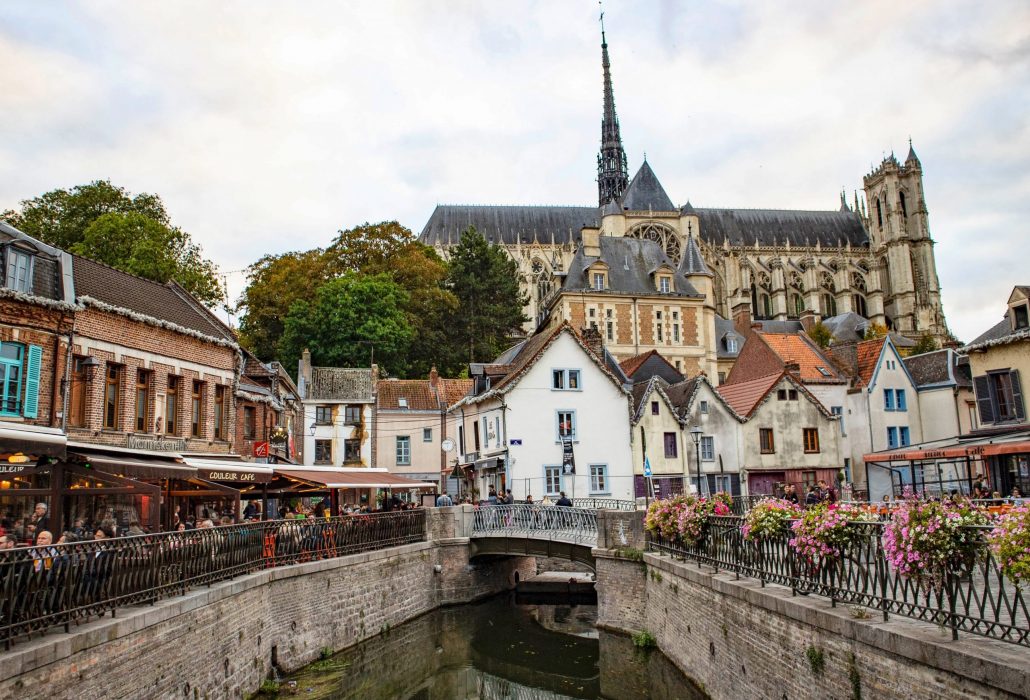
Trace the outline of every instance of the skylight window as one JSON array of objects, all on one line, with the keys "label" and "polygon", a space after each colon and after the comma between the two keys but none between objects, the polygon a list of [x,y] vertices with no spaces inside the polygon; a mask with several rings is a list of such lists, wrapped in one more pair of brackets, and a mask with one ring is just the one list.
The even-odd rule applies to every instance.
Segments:
[{"label": "skylight window", "polygon": [[832,376],[830,372],[824,367],[818,365],[817,370],[825,377],[830,377]]},{"label": "skylight window", "polygon": [[399,407],[404,408],[408,408],[408,402],[406,398],[402,397],[401,397],[399,398],[398,399],[398,403]]}]

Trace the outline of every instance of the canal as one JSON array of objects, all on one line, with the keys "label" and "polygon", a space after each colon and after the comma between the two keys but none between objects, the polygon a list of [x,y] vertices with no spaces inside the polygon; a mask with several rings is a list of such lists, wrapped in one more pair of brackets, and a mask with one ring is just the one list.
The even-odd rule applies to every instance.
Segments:
[{"label": "canal", "polygon": [[437,610],[393,629],[281,679],[279,697],[294,695],[314,699],[449,700],[459,698],[607,698],[614,700],[652,698],[700,699],[708,697],[657,650],[638,650],[631,639],[596,629],[596,606],[566,602],[544,604],[540,598],[529,601],[512,593],[474,604]]}]

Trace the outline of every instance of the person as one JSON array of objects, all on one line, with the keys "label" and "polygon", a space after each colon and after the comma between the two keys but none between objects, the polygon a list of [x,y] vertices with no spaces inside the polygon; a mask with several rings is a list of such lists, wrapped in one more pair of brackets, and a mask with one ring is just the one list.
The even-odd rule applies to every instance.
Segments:
[{"label": "person", "polygon": [[247,505],[244,509],[243,516],[245,520],[251,520],[256,518],[257,512],[257,507],[255,501],[248,501]]},{"label": "person", "polygon": [[787,484],[785,487],[785,494],[784,496],[785,500],[794,504],[799,504],[799,499],[796,488],[795,484]]},{"label": "person", "polygon": [[488,494],[488,503],[493,506],[499,504],[498,496],[494,486],[490,486]]},{"label": "person", "polygon": [[545,494],[545,496],[541,503],[541,505],[548,506],[552,506],[553,502],[548,495]]},{"label": "person", "polygon": [[6,534],[0,537],[0,551],[12,549],[16,546],[16,542],[14,537],[10,534]]},{"label": "person", "polygon": [[129,522],[129,527],[127,531],[127,536],[136,536],[145,535],[146,533],[141,527],[139,521],[133,520]]},{"label": "person", "polygon": [[1023,497],[1020,489],[1014,486],[1010,493],[1010,498],[1018,502],[1022,502]]},{"label": "person", "polygon": [[534,503],[533,498],[531,494],[528,494],[526,498],[526,504],[529,505],[533,505]]},{"label": "person", "polygon": [[821,501],[821,497],[818,491],[818,487],[814,485],[809,486],[809,487],[805,502],[806,506],[812,506],[817,505]]},{"label": "person", "polygon": [[573,503],[566,495],[564,491],[560,491],[560,496],[556,503],[557,506],[568,507],[572,507]]},{"label": "person", "polygon": [[35,527],[35,531],[39,532],[47,529],[47,504],[43,502],[36,503],[35,509],[31,517],[30,522]]},{"label": "person", "polygon": [[210,529],[215,527],[213,521],[209,519],[205,519],[198,525],[198,529]]},{"label": "person", "polygon": [[52,534],[47,530],[42,530],[37,534],[36,547],[31,551],[31,556],[34,561],[33,567],[35,572],[39,573],[44,569],[48,570],[51,568],[55,551],[51,546],[53,542]]},{"label": "person", "polygon": [[453,505],[453,502],[449,495],[445,492],[438,496],[435,503],[436,507],[449,507]]},{"label": "person", "polygon": [[515,505],[515,500],[511,489],[507,489],[505,496],[505,505]]}]

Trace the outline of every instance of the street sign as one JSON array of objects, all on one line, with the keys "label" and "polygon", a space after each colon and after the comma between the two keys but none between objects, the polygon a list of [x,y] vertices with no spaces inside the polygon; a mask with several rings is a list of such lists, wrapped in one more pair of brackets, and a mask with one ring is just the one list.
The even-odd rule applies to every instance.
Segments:
[{"label": "street sign", "polygon": [[510,441],[510,445],[515,446],[521,446],[522,444],[522,439],[511,439]]},{"label": "street sign", "polygon": [[269,442],[265,441],[260,442],[255,442],[253,445],[253,457],[263,457],[267,458],[269,455]]},{"label": "street sign", "polygon": [[445,452],[450,452],[454,450],[455,446],[454,440],[448,437],[443,440],[441,444],[441,449]]},{"label": "street sign", "polygon": [[645,456],[644,467],[644,477],[652,477],[652,471],[649,459]]}]

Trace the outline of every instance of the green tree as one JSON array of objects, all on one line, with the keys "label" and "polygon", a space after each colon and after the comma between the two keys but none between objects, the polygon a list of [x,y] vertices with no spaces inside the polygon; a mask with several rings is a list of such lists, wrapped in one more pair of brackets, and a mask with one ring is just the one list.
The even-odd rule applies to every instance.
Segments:
[{"label": "green tree", "polygon": [[368,366],[370,353],[369,342],[374,349],[375,359],[385,372],[400,373],[405,368],[407,354],[415,334],[404,309],[409,294],[386,274],[369,276],[356,273],[347,273],[321,285],[312,298],[300,300],[294,303],[284,321],[284,330],[278,346],[278,357],[286,367],[295,367],[304,348],[310,349],[313,363],[326,366],[355,367]]},{"label": "green tree", "polygon": [[[241,344],[266,361],[276,359],[280,340],[284,331],[286,318],[292,306],[298,301],[314,299],[317,291],[329,278],[327,261],[322,248],[299,252],[291,252],[278,255],[266,255],[248,268],[248,284],[237,304],[236,312],[242,314],[239,327]],[[285,365],[292,370],[296,365]]]},{"label": "green tree", "polygon": [[448,332],[456,346],[455,353],[468,362],[492,360],[510,343],[512,337],[522,332],[522,325],[527,319],[521,311],[528,300],[520,290],[517,264],[499,247],[489,243],[471,226],[464,232],[449,261],[448,286],[458,300],[458,307],[450,316]]},{"label": "green tree", "polygon": [[105,213],[88,225],[81,238],[69,248],[70,252],[93,259],[132,274],[161,282],[175,281],[208,306],[215,306],[223,299],[224,295],[214,264],[202,257],[199,249],[182,230],[170,227],[143,214],[134,212],[124,213]]},{"label": "green tree", "polygon": [[883,324],[875,323],[871,323],[866,329],[863,335],[863,340],[874,340],[886,336],[889,330]]},{"label": "green tree", "polygon": [[938,348],[938,344],[934,337],[928,333],[924,333],[911,349],[908,355],[916,355],[936,351]]},{"label": "green tree", "polygon": [[828,348],[832,342],[834,336],[827,326],[820,321],[813,325],[808,334],[821,348]]}]

